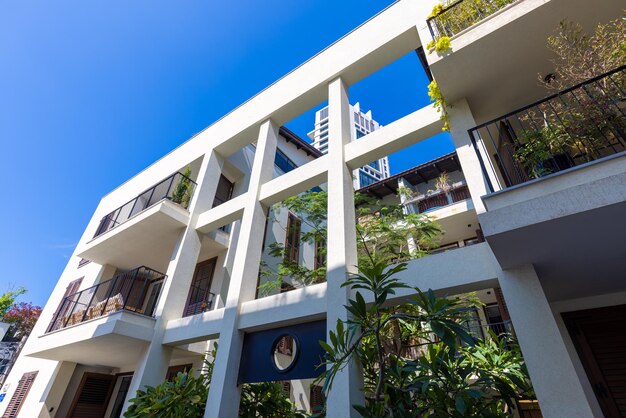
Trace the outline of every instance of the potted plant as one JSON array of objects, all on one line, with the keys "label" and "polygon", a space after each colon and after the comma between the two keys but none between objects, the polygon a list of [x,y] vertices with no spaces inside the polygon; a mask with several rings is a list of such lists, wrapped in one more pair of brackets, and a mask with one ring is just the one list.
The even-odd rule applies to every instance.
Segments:
[{"label": "potted plant", "polygon": [[175,203],[179,204],[185,208],[188,208],[191,199],[192,191],[192,183],[190,178],[191,170],[190,166],[187,166],[182,176],[180,176],[178,182],[175,187],[173,191],[171,196],[171,200]]},{"label": "potted plant", "polygon": [[527,174],[532,178],[539,178],[551,173],[563,170],[572,167],[574,163],[570,155],[564,151],[568,146],[567,142],[562,135],[546,127],[540,130],[524,130],[518,135],[519,145],[514,153],[514,157],[517,162],[521,164]]}]

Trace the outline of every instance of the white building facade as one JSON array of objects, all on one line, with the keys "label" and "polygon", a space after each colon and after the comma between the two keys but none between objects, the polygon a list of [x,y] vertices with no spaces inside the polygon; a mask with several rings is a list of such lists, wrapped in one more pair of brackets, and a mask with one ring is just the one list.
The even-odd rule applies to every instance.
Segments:
[{"label": "white building facade", "polygon": [[[102,198],[3,388],[0,414],[4,417],[118,417],[138,389],[159,384],[176,370],[198,369],[210,343],[219,343],[205,417],[238,417],[241,381],[265,366],[262,362],[249,366],[250,343],[256,339],[322,326],[322,334],[347,315],[344,307],[352,291],[340,285],[357,268],[353,171],[442,132],[443,121],[434,106],[426,106],[354,140],[354,110],[350,107],[349,86],[440,36],[443,29],[428,19],[435,1],[399,0]],[[626,139],[624,135],[624,67],[618,68],[549,99],[536,80],[538,72],[549,73],[553,68],[544,42],[563,18],[580,22],[586,30],[622,15],[622,1],[516,0],[451,33],[451,50],[425,55],[426,63],[446,100],[451,133],[463,178],[469,197],[439,208],[441,219],[474,219],[464,227],[467,239],[482,234],[485,242],[468,242],[453,249],[410,261],[400,278],[404,283],[443,295],[497,289],[513,325],[544,417],[611,417],[624,415],[623,367],[625,349],[626,302],[623,257],[626,246]],[[328,192],[326,279],[321,283],[260,297],[257,293],[269,208],[283,200],[323,184]],[[593,143],[580,150],[564,149],[535,165],[520,165],[514,153],[525,145],[517,128],[534,129],[513,117],[535,106],[544,117],[555,109],[571,109],[584,93],[594,110],[576,115],[605,114]],[[322,155],[279,127],[328,100],[328,151]],[[352,363],[338,374],[326,401],[327,417],[357,417],[352,405],[363,402],[360,369]],[[301,406],[312,410],[313,388],[291,384],[289,396]],[[100,396],[90,403],[80,399],[85,387],[95,389]],[[416,202],[432,197],[415,182],[409,181],[416,189]],[[410,289],[392,299],[400,303]]]},{"label": "white building facade", "polygon": [[[390,176],[389,160],[387,155],[368,164],[354,171],[354,186],[356,190]],[[350,114],[353,119],[353,123],[351,131],[351,140],[355,141],[380,128],[380,124],[372,118],[372,111],[362,112],[359,101],[355,104],[350,106]],[[313,141],[312,145],[324,154],[328,153],[329,145],[328,133],[329,113],[329,108],[325,107],[316,112],[315,117],[315,129],[308,133],[308,137]]]}]

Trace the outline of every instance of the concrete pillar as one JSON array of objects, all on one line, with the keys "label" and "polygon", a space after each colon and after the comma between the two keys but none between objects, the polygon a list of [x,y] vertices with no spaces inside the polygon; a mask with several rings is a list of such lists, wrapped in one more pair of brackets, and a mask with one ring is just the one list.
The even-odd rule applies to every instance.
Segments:
[{"label": "concrete pillar", "polygon": [[[477,213],[483,213],[485,210],[481,197],[490,192],[486,181],[476,152],[472,144],[468,130],[477,125],[472,114],[466,99],[462,99],[447,107],[448,111],[450,126],[450,131],[463,172]],[[481,144],[477,144],[494,190],[500,190],[499,183],[487,154]]]},{"label": "concrete pillar", "polygon": [[502,271],[498,278],[533,385],[544,417],[564,417],[573,418],[593,417],[592,409],[584,391],[543,290],[533,266],[529,265],[523,267]]},{"label": "concrete pillar", "polygon": [[180,237],[175,248],[166,272],[167,278],[164,283],[159,301],[155,310],[156,323],[154,336],[136,367],[126,400],[124,411],[129,407],[128,400],[135,396],[137,390],[141,389],[147,385],[154,386],[159,384],[165,379],[173,348],[161,345],[167,322],[172,319],[179,318],[182,314],[201,247],[201,239],[196,230],[197,215],[209,209],[215,195],[224,160],[214,150],[210,150],[203,159],[198,177],[198,184],[189,208],[190,212],[194,214],[190,220],[189,224]]},{"label": "concrete pillar", "polygon": [[[399,194],[400,203],[404,205],[403,210],[405,214],[416,213],[420,213],[417,209],[417,203],[414,204],[415,208],[416,209],[412,209],[405,203],[411,199],[403,194]],[[417,192],[417,188],[404,178],[402,177],[398,179],[398,185],[408,189],[415,193]],[[417,250],[417,246],[416,244],[415,239],[412,235],[407,238],[407,247],[410,254],[414,254]]]},{"label": "concrete pillar", "polygon": [[241,303],[255,299],[257,279],[260,265],[267,209],[259,201],[260,186],[273,178],[274,160],[278,138],[278,127],[268,119],[260,128],[248,191],[241,224],[225,307],[215,364],[205,414],[205,418],[237,417],[239,412],[240,390],[237,383],[244,333],[240,331],[238,326]]},{"label": "concrete pillar", "polygon": [[[349,295],[349,289],[340,287],[350,273],[356,272],[357,260],[354,195],[351,171],[346,164],[344,146],[350,142],[351,121],[347,88],[343,81],[339,78],[329,84],[329,135],[328,202],[328,211],[327,230],[333,234],[328,237],[327,266],[327,326],[330,331],[335,328],[337,320],[347,321],[347,312],[345,308]],[[359,416],[352,407],[353,404],[362,404],[364,400],[362,390],[362,372],[354,361],[341,371],[334,380],[333,386],[327,398],[327,414],[328,418],[339,417],[343,418]]]}]

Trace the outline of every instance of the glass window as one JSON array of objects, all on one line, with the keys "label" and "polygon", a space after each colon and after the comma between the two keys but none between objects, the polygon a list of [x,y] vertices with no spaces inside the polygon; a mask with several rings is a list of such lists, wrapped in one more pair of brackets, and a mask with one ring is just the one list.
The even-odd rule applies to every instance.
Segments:
[{"label": "glass window", "polygon": [[364,187],[368,185],[372,184],[378,181],[377,179],[370,175],[369,175],[362,170],[359,170],[359,177],[360,187]]},{"label": "glass window", "polygon": [[380,172],[380,160],[376,160],[368,164],[371,167],[376,170],[379,170]]},{"label": "glass window", "polygon": [[285,173],[291,171],[297,167],[297,166],[292,160],[288,158],[284,152],[277,148],[275,156],[275,166],[276,166]]},{"label": "glass window", "polygon": [[366,135],[367,134],[359,129],[357,129],[356,132],[356,138],[359,139]]}]

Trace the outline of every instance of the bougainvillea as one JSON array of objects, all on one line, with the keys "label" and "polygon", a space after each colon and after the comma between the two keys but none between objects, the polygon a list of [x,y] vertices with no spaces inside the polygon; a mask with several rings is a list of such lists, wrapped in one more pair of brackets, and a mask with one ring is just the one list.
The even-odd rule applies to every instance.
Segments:
[{"label": "bougainvillea", "polygon": [[14,338],[20,338],[28,335],[32,330],[43,309],[39,306],[36,306],[29,302],[21,302],[15,304],[10,307],[3,317],[3,321],[13,325],[12,333]]}]

